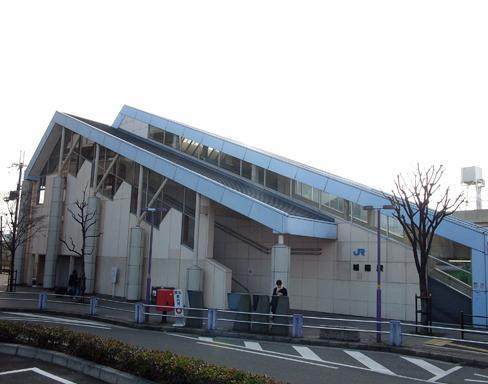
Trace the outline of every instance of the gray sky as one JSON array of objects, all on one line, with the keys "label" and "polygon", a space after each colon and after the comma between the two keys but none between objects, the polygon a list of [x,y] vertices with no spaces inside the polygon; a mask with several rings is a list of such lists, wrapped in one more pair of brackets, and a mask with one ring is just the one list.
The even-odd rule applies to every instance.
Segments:
[{"label": "gray sky", "polygon": [[445,184],[460,192],[460,168],[467,166],[481,166],[488,179],[488,112],[488,2],[484,1],[229,1],[18,1],[0,2],[0,103],[4,141],[0,155],[0,190],[15,189],[15,173],[7,168],[24,151],[28,162],[56,109],[111,124],[122,105],[126,104],[299,161],[388,192],[397,173],[412,171],[418,161],[421,165],[442,164],[446,165]]}]

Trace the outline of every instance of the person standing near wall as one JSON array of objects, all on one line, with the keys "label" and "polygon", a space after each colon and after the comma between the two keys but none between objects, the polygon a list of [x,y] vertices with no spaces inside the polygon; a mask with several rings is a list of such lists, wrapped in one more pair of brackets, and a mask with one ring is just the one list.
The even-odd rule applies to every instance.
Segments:
[{"label": "person standing near wall", "polygon": [[275,288],[273,290],[273,296],[288,296],[288,294],[287,290],[284,286],[281,280],[278,280],[277,279]]},{"label": "person standing near wall", "polygon": [[70,295],[74,295],[75,293],[76,281],[77,283],[78,278],[76,269],[70,274],[68,282],[68,289],[67,293]]},{"label": "person standing near wall", "polygon": [[276,309],[278,300],[278,296],[288,296],[288,293],[281,280],[277,280],[275,288],[273,290],[271,301],[271,309],[272,313],[276,313]]}]

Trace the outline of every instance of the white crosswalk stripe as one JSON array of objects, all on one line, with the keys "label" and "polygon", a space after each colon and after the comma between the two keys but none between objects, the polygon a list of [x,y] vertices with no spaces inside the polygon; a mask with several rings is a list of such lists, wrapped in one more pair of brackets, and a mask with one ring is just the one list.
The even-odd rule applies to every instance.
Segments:
[{"label": "white crosswalk stripe", "polygon": [[318,355],[313,352],[310,348],[302,346],[293,346],[293,347],[303,358],[316,361],[323,361]]},{"label": "white crosswalk stripe", "polygon": [[263,350],[260,344],[257,342],[244,341],[244,344],[246,348],[254,350],[261,351]]},{"label": "white crosswalk stripe", "polygon": [[213,338],[209,337],[198,337],[199,342],[200,341],[207,342],[214,342]]},{"label": "white crosswalk stripe", "polygon": [[353,351],[345,350],[344,352],[371,370],[380,373],[391,375],[395,375],[392,371],[362,353],[357,351]]},{"label": "white crosswalk stripe", "polygon": [[456,366],[446,371],[445,371],[438,367],[424,360],[404,356],[400,356],[404,359],[426,370],[435,376],[428,380],[430,382],[434,382],[458,370],[462,368],[461,366]]}]

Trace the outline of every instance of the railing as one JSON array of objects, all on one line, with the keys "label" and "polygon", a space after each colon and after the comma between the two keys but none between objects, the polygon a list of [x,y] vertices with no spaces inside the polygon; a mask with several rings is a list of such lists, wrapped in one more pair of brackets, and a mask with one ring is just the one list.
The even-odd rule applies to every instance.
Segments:
[{"label": "railing", "polygon": [[430,255],[429,258],[429,275],[434,278],[455,289],[464,294],[465,296],[472,297],[472,291],[471,287],[472,281],[472,273],[465,269],[457,266],[446,261]]},{"label": "railing", "polygon": [[86,315],[103,320],[114,320],[126,324],[130,323],[155,325],[159,320],[175,326],[184,326],[201,329],[210,332],[235,330],[274,335],[280,335],[295,338],[315,338],[362,342],[366,341],[373,342],[377,333],[388,336],[388,345],[401,346],[407,338],[426,338],[460,342],[488,346],[488,332],[486,328],[488,317],[483,317],[485,324],[470,326],[462,319],[478,317],[462,314],[460,326],[454,325],[424,325],[394,320],[383,320],[379,322],[380,330],[376,330],[377,320],[352,318],[309,316],[298,313],[292,314],[278,314],[258,312],[247,312],[217,309],[152,305],[114,300],[95,296],[85,297],[75,297],[67,295],[58,295],[45,292],[38,293],[28,292],[0,292],[0,307],[54,312],[59,314]]},{"label": "railing", "polygon": [[240,287],[247,293],[250,294],[250,290],[244,285],[238,281],[238,280],[233,277],[232,278],[232,282],[233,282]]}]

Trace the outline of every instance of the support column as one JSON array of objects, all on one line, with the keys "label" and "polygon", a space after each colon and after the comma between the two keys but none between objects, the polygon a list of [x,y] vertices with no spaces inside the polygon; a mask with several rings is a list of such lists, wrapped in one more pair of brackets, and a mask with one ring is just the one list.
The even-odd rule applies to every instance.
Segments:
[{"label": "support column", "polygon": [[144,249],[144,230],[140,227],[135,227],[130,229],[129,246],[128,271],[127,276],[127,300],[136,300],[140,299],[141,279],[141,272]]},{"label": "support column", "polygon": [[473,318],[473,325],[486,326],[486,321],[485,317],[488,315],[487,304],[487,296],[486,277],[488,270],[486,267],[485,258],[485,253],[477,250],[472,249],[471,252],[472,274],[472,314],[475,316],[482,316]]},{"label": "support column", "polygon": [[87,230],[86,251],[84,263],[85,275],[86,280],[85,283],[85,293],[90,294],[94,292],[95,284],[95,270],[98,247],[98,239],[97,235],[99,232],[100,208],[101,209],[100,199],[92,196],[88,198],[88,210],[89,214],[95,212],[95,217],[94,224]]},{"label": "support column", "polygon": [[[24,223],[17,230],[23,231],[29,227],[28,223],[30,219],[31,212],[32,186],[32,181],[24,180],[22,184],[22,190],[20,204],[18,223]],[[17,272],[17,284],[22,284],[26,283],[30,284],[29,280],[25,280],[25,276],[28,271],[24,267],[29,268],[29,262],[25,260],[25,250],[28,249],[27,245],[30,233],[24,233],[18,240],[22,242],[17,249],[15,253],[14,268]]]},{"label": "support column", "polygon": [[53,288],[55,283],[55,272],[58,254],[61,222],[63,201],[64,179],[62,176],[58,175],[53,177],[52,192],[48,228],[47,247],[45,259],[45,263],[43,283],[43,287],[48,289]]},{"label": "support column", "polygon": [[197,193],[196,199],[195,220],[195,231],[194,236],[195,240],[194,249],[194,254],[195,260],[194,265],[187,270],[187,289],[190,290],[203,291],[204,272],[205,264],[205,259],[213,258],[214,228],[214,212],[209,199]]},{"label": "support column", "polygon": [[271,254],[271,288],[270,290],[271,292],[275,284],[276,280],[280,279],[285,287],[288,287],[291,252],[291,248],[284,244],[284,235],[278,235],[278,243],[272,247]]}]

